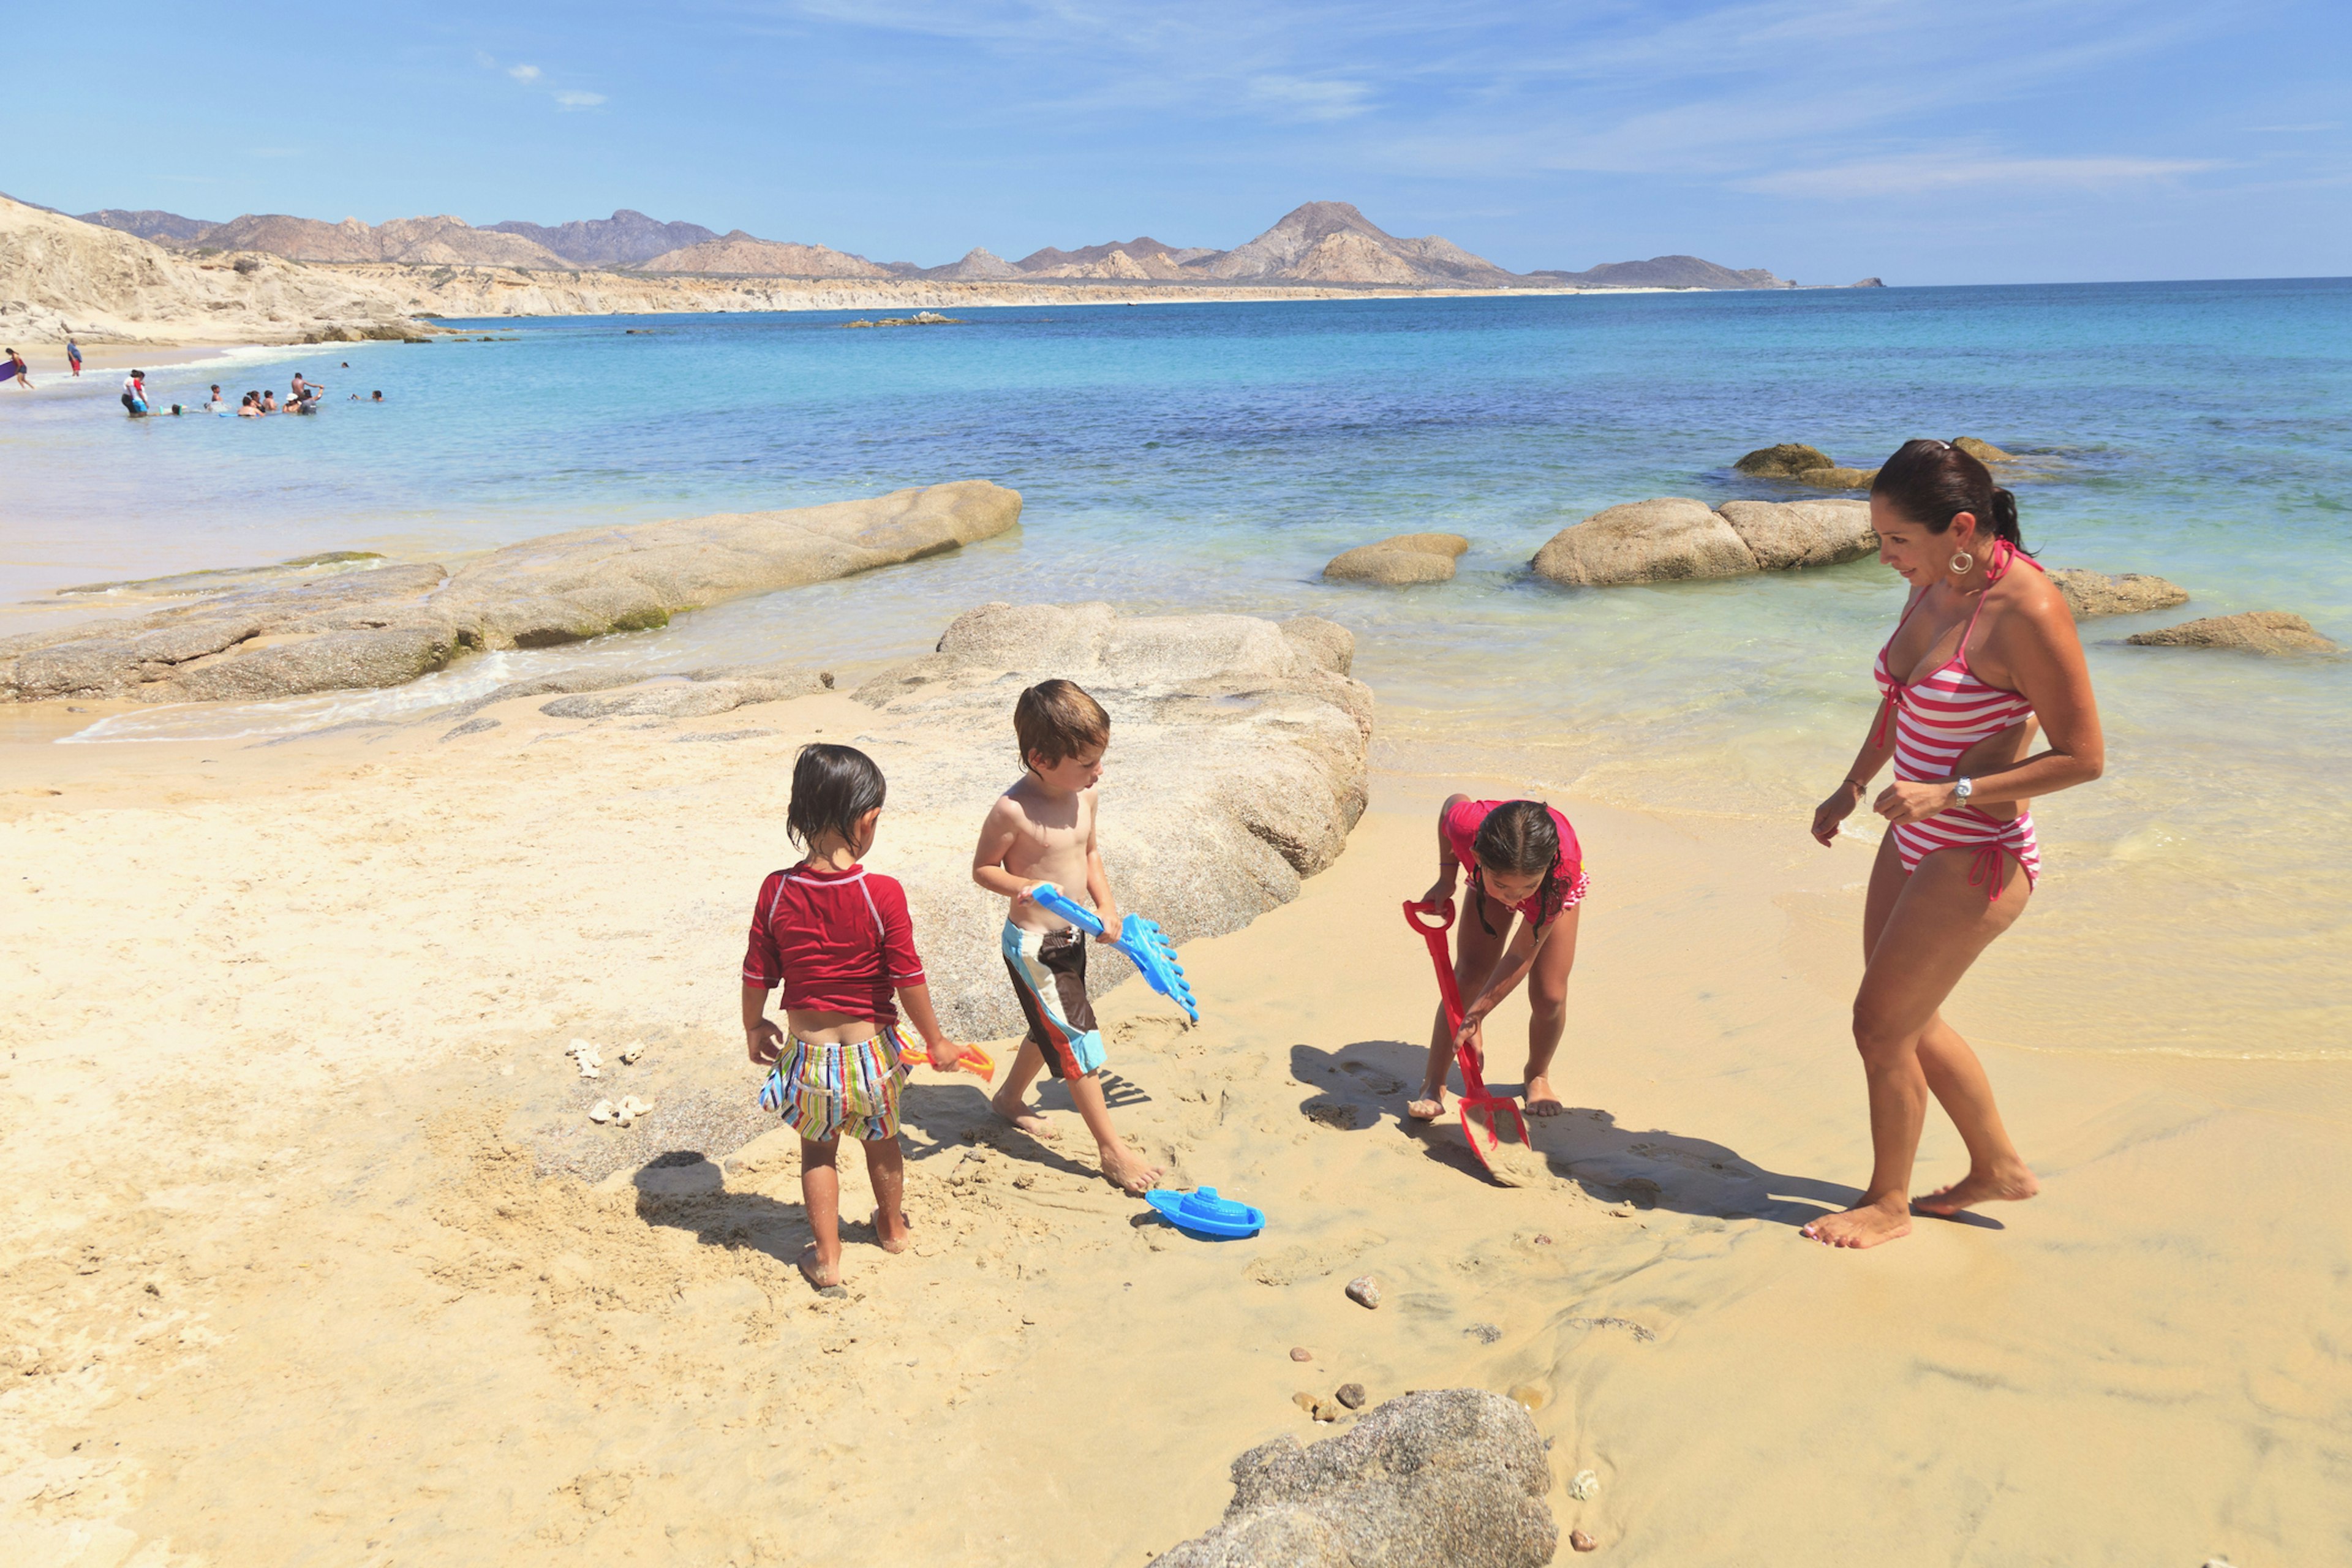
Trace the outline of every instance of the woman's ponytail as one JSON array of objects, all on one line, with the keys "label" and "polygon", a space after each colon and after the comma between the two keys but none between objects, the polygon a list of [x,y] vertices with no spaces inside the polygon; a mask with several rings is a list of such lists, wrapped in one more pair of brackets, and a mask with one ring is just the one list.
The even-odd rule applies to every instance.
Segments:
[{"label": "woman's ponytail", "polygon": [[2008,489],[1997,486],[1992,489],[1988,525],[1998,538],[2005,541],[2023,553],[2031,553],[2023,551],[2016,497]]}]

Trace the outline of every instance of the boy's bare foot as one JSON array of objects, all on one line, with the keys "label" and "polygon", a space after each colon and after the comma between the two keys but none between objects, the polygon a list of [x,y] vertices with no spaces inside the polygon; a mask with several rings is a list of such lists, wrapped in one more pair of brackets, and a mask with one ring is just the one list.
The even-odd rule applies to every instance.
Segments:
[{"label": "boy's bare foot", "polygon": [[910,1225],[902,1213],[898,1228],[895,1235],[884,1229],[881,1211],[877,1206],[873,1212],[870,1222],[876,1233],[877,1244],[883,1250],[893,1255],[904,1253],[911,1246]]},{"label": "boy's bare foot", "polygon": [[815,1245],[812,1243],[804,1247],[796,1265],[813,1289],[822,1295],[846,1295],[845,1289],[842,1283],[838,1263],[829,1268],[822,1266],[818,1259]]},{"label": "boy's bare foot", "polygon": [[1440,1089],[1435,1090],[1426,1090],[1422,1098],[1409,1101],[1406,1110],[1407,1116],[1412,1121],[1424,1122],[1434,1121],[1444,1114],[1444,1090]]},{"label": "boy's bare foot", "polygon": [[1051,1141],[1058,1136],[1056,1130],[1036,1110],[1025,1105],[1018,1098],[1009,1101],[1000,1097],[992,1097],[991,1109],[997,1117],[1032,1137],[1043,1141]]},{"label": "boy's bare foot", "polygon": [[1914,1206],[1921,1213],[1946,1217],[1978,1204],[1990,1201],[2022,1201],[2035,1196],[2039,1189],[2038,1180],[2021,1162],[2012,1168],[1979,1173],[1973,1169],[1966,1178],[1914,1201]]},{"label": "boy's bare foot", "polygon": [[1527,1112],[1540,1117],[1559,1115],[1565,1108],[1554,1090],[1547,1075],[1535,1075],[1527,1079],[1523,1089],[1523,1100]]},{"label": "boy's bare foot", "polygon": [[1139,1195],[1153,1187],[1165,1173],[1163,1169],[1153,1165],[1121,1143],[1100,1146],[1099,1152],[1103,1173],[1106,1177],[1131,1195]]},{"label": "boy's bare foot", "polygon": [[1818,1219],[1802,1227],[1801,1235],[1832,1247],[1864,1248],[1907,1236],[1911,1230],[1908,1202],[1898,1194]]}]

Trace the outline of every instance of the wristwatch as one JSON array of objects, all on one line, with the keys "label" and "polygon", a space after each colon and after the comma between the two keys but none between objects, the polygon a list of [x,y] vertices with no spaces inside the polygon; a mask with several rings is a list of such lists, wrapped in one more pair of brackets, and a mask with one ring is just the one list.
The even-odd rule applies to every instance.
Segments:
[{"label": "wristwatch", "polygon": [[1971,777],[1963,776],[1956,779],[1954,785],[1954,805],[1964,805],[1968,804],[1972,795],[1973,787],[1973,781]]}]

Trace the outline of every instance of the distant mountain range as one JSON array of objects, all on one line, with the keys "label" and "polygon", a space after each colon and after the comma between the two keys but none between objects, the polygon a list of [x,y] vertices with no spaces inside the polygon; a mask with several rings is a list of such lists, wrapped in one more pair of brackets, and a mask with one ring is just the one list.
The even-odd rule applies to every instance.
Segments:
[{"label": "distant mountain range", "polygon": [[1346,202],[1315,202],[1301,205],[1257,237],[1230,250],[1173,246],[1147,237],[1067,250],[1048,247],[1012,263],[979,247],[944,267],[875,261],[821,245],[762,239],[738,229],[723,235],[694,223],[657,221],[634,210],[550,226],[514,220],[478,228],[450,216],[418,217],[370,226],[350,217],[337,223],[278,215],[247,215],[221,224],[156,210],[105,210],[79,215],[81,220],[181,249],[257,251],[310,262],[381,262],[539,269],[628,269],[650,274],[781,279],[933,279],[954,281],[1089,280],[1478,288],[1543,287],[1744,289],[1794,287],[1764,268],[1733,269],[1689,255],[1610,263],[1581,271],[1509,272],[1436,236],[1411,238],[1390,236]]}]

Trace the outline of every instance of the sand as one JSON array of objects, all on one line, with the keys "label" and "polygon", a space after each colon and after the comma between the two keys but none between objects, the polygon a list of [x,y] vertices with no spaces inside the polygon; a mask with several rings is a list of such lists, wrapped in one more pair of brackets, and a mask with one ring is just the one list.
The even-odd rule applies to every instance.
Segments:
[{"label": "sand", "polygon": [[[1843,1034],[1867,851],[1754,824],[1648,816],[1569,801],[1595,871],[1558,1080],[1570,1100],[1513,1188],[1485,1181],[1452,1133],[1399,1125],[1434,992],[1397,904],[1428,884],[1428,811],[1458,780],[1385,774],[1345,857],[1293,903],[1183,953],[1206,1016],[1194,1028],[1134,983],[1106,1001],[1116,1114],[1152,1154],[1270,1213],[1257,1241],[1208,1245],[1171,1234],[1091,1174],[1076,1114],[1051,1094],[1052,1146],[997,1128],[972,1079],[919,1074],[906,1118],[915,1252],[889,1258],[849,1226],[846,1300],[817,1300],[800,1280],[796,1147],[746,1111],[756,1086],[733,1017],[742,928],[761,874],[788,858],[779,821],[793,747],[876,731],[877,716],[830,694],[701,721],[560,723],[514,702],[486,734],[77,747],[40,744],[65,719],[33,711],[0,748],[0,1111],[6,1122],[0,1305],[0,1559],[13,1564],[708,1563],[1138,1563],[1216,1520],[1231,1457],[1271,1435],[1318,1433],[1292,1395],[1472,1384],[1523,1396],[1552,1446],[1555,1514],[1622,1563],[2310,1564],[2352,1558],[2352,1342],[2346,1331],[2347,1065],[2034,1052],[2031,1000],[1970,989],[1954,1016],[1979,1037],[2043,1197],[1859,1256],[1802,1243],[1795,1226],[1851,1195],[1868,1162],[1861,1083]],[[876,867],[962,852],[971,821],[886,816]],[[625,1132],[589,1125],[586,1105],[635,1091],[658,1109]],[[1505,1010],[1490,1077],[1514,1084],[1522,1012]],[[1958,1173],[1949,1129],[1931,1122],[1921,1185]],[[563,1053],[575,1036],[604,1044],[604,1077],[583,1083]],[[1384,1284],[1376,1312],[1341,1293],[1361,1273]],[[844,1213],[864,1214],[863,1171],[848,1162]],[[725,1144],[719,1163],[663,1151]]]}]

